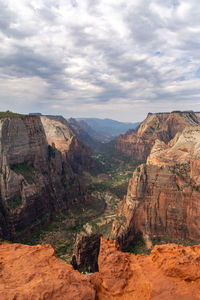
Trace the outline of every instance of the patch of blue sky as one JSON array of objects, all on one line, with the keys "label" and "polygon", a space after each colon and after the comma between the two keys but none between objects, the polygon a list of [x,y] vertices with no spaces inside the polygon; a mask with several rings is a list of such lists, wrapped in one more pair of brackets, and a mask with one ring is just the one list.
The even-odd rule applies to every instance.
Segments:
[{"label": "patch of blue sky", "polygon": [[180,2],[179,4],[179,1],[173,1],[172,3],[173,7],[175,7],[179,6]]},{"label": "patch of blue sky", "polygon": [[189,80],[197,78],[200,78],[200,68],[198,68],[197,71],[189,72],[185,73],[182,77],[179,78],[180,81]]},{"label": "patch of blue sky", "polygon": [[200,67],[199,67],[196,72],[195,74],[195,78],[200,78]]},{"label": "patch of blue sky", "polygon": [[185,56],[183,57],[177,58],[175,61],[184,66],[186,66],[191,63],[192,63],[192,58],[190,57]]},{"label": "patch of blue sky", "polygon": [[194,72],[188,72],[186,73],[178,79],[180,80],[178,81],[190,80],[194,78]]},{"label": "patch of blue sky", "polygon": [[78,7],[78,4],[76,0],[71,0],[71,5],[74,7]]}]

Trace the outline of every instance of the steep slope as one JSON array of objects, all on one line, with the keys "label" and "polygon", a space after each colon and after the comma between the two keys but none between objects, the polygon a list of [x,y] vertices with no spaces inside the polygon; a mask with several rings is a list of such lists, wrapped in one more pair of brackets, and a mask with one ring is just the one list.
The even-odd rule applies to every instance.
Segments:
[{"label": "steep slope", "polygon": [[[87,131],[82,128],[79,123],[79,122],[72,118],[68,120],[66,120],[63,116],[59,115],[43,115],[40,113],[30,113],[29,115],[33,116],[37,116],[41,117],[41,119],[47,118],[53,121],[56,126],[56,121],[63,124],[65,129],[64,130],[67,128],[68,133],[63,133],[68,135],[66,136],[71,139],[72,139],[73,136],[73,141],[74,143],[76,139],[76,143],[79,149],[82,156],[85,152],[87,158],[85,159],[90,159],[90,163],[88,160],[88,165],[86,161],[76,158],[79,162],[79,169],[81,169],[81,163],[83,166],[83,168],[90,168],[93,163],[90,154],[90,148],[93,149],[97,146],[97,141],[90,136],[87,132]],[[48,127],[48,123],[46,127],[48,131],[49,133]],[[79,155],[78,154],[78,151],[77,151],[75,156]],[[60,135],[64,135],[61,132]]]},{"label": "steep slope", "polygon": [[90,166],[90,160],[84,150],[80,145],[76,137],[74,137],[69,129],[58,121],[52,121],[44,117],[28,116],[15,116],[0,119],[0,204],[0,236],[9,239],[15,239],[21,236],[25,236],[37,230],[49,222],[53,212],[65,210],[71,205],[87,200],[87,196],[78,176],[74,173],[73,169],[77,170],[79,165]]},{"label": "steep slope", "polygon": [[40,117],[41,121],[43,125],[47,139],[47,141],[50,146],[54,145],[56,149],[57,149],[64,155],[66,155],[66,157],[73,170],[76,172],[81,171],[84,169],[90,169],[94,167],[94,162],[91,156],[90,150],[88,146],[81,142],[77,137],[71,130],[69,125],[67,121],[63,118],[62,122],[55,119],[51,119],[48,117]]},{"label": "steep slope", "polygon": [[177,132],[182,132],[185,127],[190,126],[196,126],[200,124],[200,119],[195,113],[191,112],[174,112],[170,113],[157,113],[153,114],[149,113],[147,117],[141,124],[137,130],[130,131],[123,135],[120,135],[116,143],[116,149],[130,156],[134,156],[136,158],[140,160],[145,160],[149,154],[151,149],[154,144],[155,140],[158,139],[166,143],[167,143],[174,138]]},{"label": "steep slope", "polygon": [[99,143],[97,139],[96,140],[97,133],[92,130],[92,128],[89,128],[89,127],[86,122],[82,121],[77,121],[77,120],[73,118],[69,118],[71,119],[68,119],[68,123],[71,129],[80,140],[81,141],[87,145],[93,150],[99,145]]},{"label": "steep slope", "polygon": [[71,263],[75,269],[79,270],[80,272],[83,271],[95,272],[98,271],[98,258],[100,246],[100,241],[101,235],[97,234],[90,234],[92,235],[84,236],[80,237],[77,241],[73,251],[72,259]]},{"label": "steep slope", "polygon": [[121,244],[126,246],[133,238],[137,232],[141,232],[152,237],[181,238],[183,239],[188,238],[200,241],[200,218],[199,220],[200,211],[200,126],[188,127],[180,134],[178,132],[174,139],[167,144],[157,140],[147,160],[147,164],[139,166],[134,172],[132,178],[129,183],[127,194],[122,203],[119,212],[119,216],[126,216],[126,222],[116,222],[113,228],[113,233],[118,236]]},{"label": "steep slope", "polygon": [[136,256],[129,253],[122,253],[116,244],[108,240],[102,239],[98,261],[99,267],[99,272],[93,274],[90,278],[86,275],[81,274],[77,271],[73,270],[72,266],[64,263],[56,258],[54,251],[51,246],[47,245],[28,246],[17,244],[0,243],[0,261],[1,265],[0,274],[0,298],[4,300],[13,299],[37,299],[95,300],[171,300],[196,300],[200,299],[200,246],[187,247],[179,246],[173,244],[155,247],[150,256],[140,255]]}]

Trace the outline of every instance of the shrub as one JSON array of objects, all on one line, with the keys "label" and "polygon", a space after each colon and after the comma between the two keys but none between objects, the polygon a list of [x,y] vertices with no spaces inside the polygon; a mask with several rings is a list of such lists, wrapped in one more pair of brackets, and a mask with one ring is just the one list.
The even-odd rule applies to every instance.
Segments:
[{"label": "shrub", "polygon": [[22,205],[22,199],[21,195],[17,195],[15,196],[10,198],[6,200],[7,202],[8,208],[12,210],[14,210],[20,206]]}]

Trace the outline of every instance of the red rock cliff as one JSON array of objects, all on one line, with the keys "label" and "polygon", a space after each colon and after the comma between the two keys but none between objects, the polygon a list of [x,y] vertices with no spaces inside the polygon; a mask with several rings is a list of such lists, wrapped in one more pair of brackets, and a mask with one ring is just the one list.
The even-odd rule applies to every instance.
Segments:
[{"label": "red rock cliff", "polygon": [[134,172],[129,184],[126,196],[120,205],[119,212],[119,216],[125,217],[126,221],[122,219],[121,223],[116,221],[113,227],[113,233],[117,235],[122,244],[127,244],[132,240],[136,233],[140,231],[151,236],[158,237],[163,236],[173,238],[189,238],[200,241],[200,201],[199,203],[200,195],[200,126],[196,127],[188,127],[180,134],[178,133],[174,139],[167,144],[157,140],[145,165],[140,165]]},{"label": "red rock cliff", "polygon": [[199,119],[199,115],[192,112],[174,112],[170,113],[162,113],[148,114],[147,118],[143,121],[137,130],[130,131],[126,134],[120,135],[116,143],[116,149],[122,152],[139,160],[143,160],[145,161],[150,152],[151,149],[154,144],[156,139],[158,139],[167,143],[173,138],[174,138],[177,132],[182,132],[185,127],[190,126],[195,126],[200,124]]}]

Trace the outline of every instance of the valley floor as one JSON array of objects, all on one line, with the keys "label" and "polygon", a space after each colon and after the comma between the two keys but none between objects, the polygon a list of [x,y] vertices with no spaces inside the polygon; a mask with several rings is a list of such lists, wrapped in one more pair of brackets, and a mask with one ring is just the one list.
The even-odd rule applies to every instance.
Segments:
[{"label": "valley floor", "polygon": [[95,153],[93,157],[96,164],[96,168],[90,172],[85,172],[82,174],[82,178],[90,194],[91,202],[75,205],[61,214],[55,214],[50,225],[37,232],[27,239],[20,241],[26,244],[32,245],[44,243],[51,244],[60,258],[70,263],[74,246],[77,240],[80,236],[95,233],[101,234],[107,238],[111,237],[112,224],[116,217],[116,212],[118,204],[123,198],[127,191],[129,179],[132,175],[134,168],[141,162],[137,162],[127,157],[123,157],[115,152],[113,157],[111,152],[105,152],[103,153]]},{"label": "valley floor", "polygon": [[[56,252],[58,257],[67,262],[71,261],[74,246],[77,240],[83,235],[100,234],[107,238],[112,238],[111,233],[113,221],[117,218],[117,208],[119,203],[126,194],[129,180],[130,179],[135,168],[143,162],[139,161],[136,161],[114,151],[105,151],[103,152],[95,153],[93,156],[96,164],[96,168],[90,172],[84,172],[82,175],[82,180],[84,181],[90,195],[91,202],[75,205],[61,214],[55,214],[50,225],[44,228],[27,239],[19,242],[31,245],[46,243],[52,245]],[[151,250],[148,250],[141,235],[137,235],[129,246],[126,251],[138,254],[144,253],[149,254]],[[197,244],[197,242],[190,240],[185,240],[173,239],[169,238],[151,239],[152,245],[160,244],[173,243],[182,244],[186,246],[189,245]]]}]

